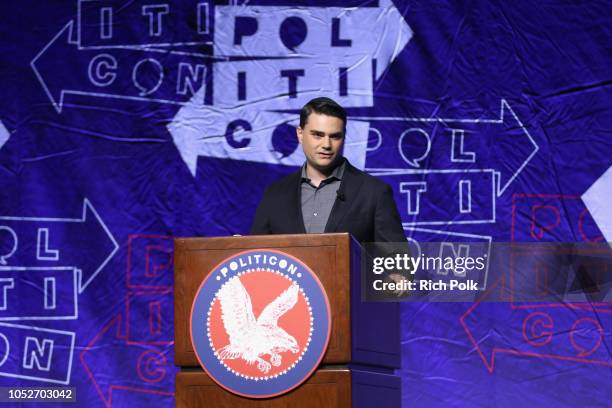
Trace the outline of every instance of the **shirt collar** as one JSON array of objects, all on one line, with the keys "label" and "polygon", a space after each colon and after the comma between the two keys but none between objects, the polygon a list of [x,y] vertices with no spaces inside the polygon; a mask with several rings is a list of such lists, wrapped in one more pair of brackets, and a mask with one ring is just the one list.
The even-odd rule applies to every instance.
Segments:
[{"label": "shirt collar", "polygon": [[[330,176],[325,179],[325,180],[329,180],[330,179],[335,178],[339,180],[342,180],[346,165],[346,161],[343,157],[340,164],[336,166],[330,175]],[[301,170],[301,177],[302,181],[310,181],[310,178],[308,178],[306,171],[307,162],[305,162],[302,167]]]}]

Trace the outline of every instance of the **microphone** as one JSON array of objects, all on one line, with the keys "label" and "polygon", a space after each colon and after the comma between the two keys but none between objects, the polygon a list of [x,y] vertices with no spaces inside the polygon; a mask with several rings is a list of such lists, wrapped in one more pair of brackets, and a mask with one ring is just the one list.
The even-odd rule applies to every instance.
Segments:
[{"label": "microphone", "polygon": [[345,196],[344,192],[343,192],[339,190],[335,193],[337,194],[337,199],[339,199],[341,201],[345,201]]}]

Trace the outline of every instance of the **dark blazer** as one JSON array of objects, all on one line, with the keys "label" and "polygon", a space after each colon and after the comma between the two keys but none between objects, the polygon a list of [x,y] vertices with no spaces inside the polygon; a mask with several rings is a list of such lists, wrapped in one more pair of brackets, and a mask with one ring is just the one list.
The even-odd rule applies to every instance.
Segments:
[{"label": "dark blazer", "polygon": [[[388,185],[376,178],[355,168],[347,161],[341,184],[324,232],[349,232],[360,242],[406,242],[405,235],[391,189]],[[267,188],[255,215],[250,234],[285,234],[306,233],[301,208],[301,169],[273,183]]]}]

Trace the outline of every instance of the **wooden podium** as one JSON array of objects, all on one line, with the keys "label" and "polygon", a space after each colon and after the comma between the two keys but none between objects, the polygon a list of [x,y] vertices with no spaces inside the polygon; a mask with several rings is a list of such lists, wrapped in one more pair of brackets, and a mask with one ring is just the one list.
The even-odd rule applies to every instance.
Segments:
[{"label": "wooden podium", "polygon": [[[358,243],[346,233],[332,234],[278,235],[204,238],[175,238],[175,281],[174,285],[175,307],[175,364],[181,368],[176,378],[176,407],[399,407],[401,403],[401,383],[393,370],[400,367],[400,353],[399,302],[361,302],[361,251]],[[245,398],[232,393],[217,385],[200,367],[190,340],[190,310],[199,285],[213,268],[225,259],[240,252],[254,249],[266,249],[282,251],[300,260],[318,276],[328,296],[331,310],[331,334],[327,350],[319,367],[309,379],[293,390],[277,397],[262,399]]]}]

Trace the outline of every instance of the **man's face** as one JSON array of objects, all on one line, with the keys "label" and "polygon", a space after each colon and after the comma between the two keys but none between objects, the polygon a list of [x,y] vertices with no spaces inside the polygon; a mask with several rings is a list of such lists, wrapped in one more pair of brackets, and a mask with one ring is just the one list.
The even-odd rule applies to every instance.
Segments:
[{"label": "man's face", "polygon": [[341,156],[344,139],[344,125],[342,119],[314,112],[309,115],[306,123],[303,128],[297,128],[297,136],[300,143],[302,144],[304,153],[306,157],[308,165],[322,172],[326,172],[332,170]]}]

